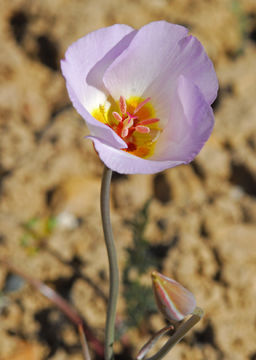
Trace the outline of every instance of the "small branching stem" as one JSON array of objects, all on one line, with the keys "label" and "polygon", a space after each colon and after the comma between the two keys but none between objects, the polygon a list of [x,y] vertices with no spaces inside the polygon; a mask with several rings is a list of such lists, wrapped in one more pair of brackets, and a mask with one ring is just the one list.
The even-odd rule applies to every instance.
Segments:
[{"label": "small branching stem", "polygon": [[[137,357],[137,360],[143,360],[141,359],[148,360],[159,360],[163,358],[187,333],[196,323],[200,321],[203,316],[203,311],[200,307],[196,307],[191,317],[180,325],[173,334],[163,347],[155,354],[149,358],[145,359],[146,353],[144,350],[143,355],[145,356],[140,356],[141,352],[139,353],[139,357]],[[151,348],[150,346],[149,349]]]}]

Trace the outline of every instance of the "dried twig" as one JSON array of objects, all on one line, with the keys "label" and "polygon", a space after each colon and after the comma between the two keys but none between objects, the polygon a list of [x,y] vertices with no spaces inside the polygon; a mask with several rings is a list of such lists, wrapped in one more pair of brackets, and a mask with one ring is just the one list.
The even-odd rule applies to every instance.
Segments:
[{"label": "dried twig", "polygon": [[72,323],[76,325],[78,329],[80,340],[82,346],[84,359],[86,360],[90,360],[90,356],[87,342],[86,337],[91,345],[93,349],[100,358],[103,358],[104,354],[104,347],[98,339],[94,336],[92,332],[89,328],[84,322],[77,312],[67,301],[51,288],[43,283],[39,280],[32,277],[26,274],[22,271],[17,268],[8,261],[0,258],[0,262],[10,270],[25,280],[43,295],[49,299],[52,302],[70,319]]}]

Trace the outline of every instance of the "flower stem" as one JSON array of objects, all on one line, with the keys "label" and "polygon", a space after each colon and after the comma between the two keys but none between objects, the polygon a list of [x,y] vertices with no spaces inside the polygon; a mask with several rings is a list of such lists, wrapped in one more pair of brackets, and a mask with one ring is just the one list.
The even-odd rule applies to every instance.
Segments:
[{"label": "flower stem", "polygon": [[203,311],[200,307],[196,307],[191,317],[179,326],[175,332],[170,338],[164,346],[154,355],[146,359],[147,360],[159,360],[163,358],[186,334],[196,323],[200,321],[203,316]]},{"label": "flower stem", "polygon": [[105,360],[113,360],[114,356],[113,352],[113,348],[115,333],[115,325],[116,309],[119,286],[119,279],[117,257],[115,247],[110,219],[109,199],[110,197],[110,187],[112,172],[109,168],[105,167],[103,174],[101,188],[101,212],[103,229],[106,247],[107,249],[109,264],[110,280],[109,297],[107,311],[107,316],[105,330]]}]

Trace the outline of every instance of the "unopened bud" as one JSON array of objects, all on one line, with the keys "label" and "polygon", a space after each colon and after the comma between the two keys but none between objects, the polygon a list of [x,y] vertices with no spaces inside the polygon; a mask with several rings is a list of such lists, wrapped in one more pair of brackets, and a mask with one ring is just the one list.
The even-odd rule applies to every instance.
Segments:
[{"label": "unopened bud", "polygon": [[159,273],[154,271],[151,275],[152,277],[153,287],[158,308],[167,319],[175,321],[180,321],[184,319],[187,315],[192,314],[196,307],[196,301],[194,295],[180,284],[174,280],[167,277]]}]

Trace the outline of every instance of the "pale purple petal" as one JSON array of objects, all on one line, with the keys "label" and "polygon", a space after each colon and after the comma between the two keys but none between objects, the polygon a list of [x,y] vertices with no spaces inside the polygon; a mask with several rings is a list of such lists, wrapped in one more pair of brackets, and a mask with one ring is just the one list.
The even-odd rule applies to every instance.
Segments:
[{"label": "pale purple petal", "polygon": [[106,166],[115,171],[122,174],[135,174],[133,173],[149,174],[156,173],[161,171],[184,163],[183,161],[155,161],[148,159],[144,159],[133,155],[121,150],[116,149],[110,146],[104,144],[98,139],[94,137],[87,137],[93,140],[95,148],[100,158]]},{"label": "pale purple petal", "polygon": [[61,66],[63,74],[67,82],[76,94],[77,98],[89,112],[96,107],[99,103],[103,103],[106,98],[106,94],[93,86],[88,85],[85,78],[95,65],[99,62],[110,52],[112,56],[107,58],[109,64],[113,61],[117,55],[113,48],[118,45],[119,54],[130,43],[125,40],[123,48],[119,43],[125,36],[134,31],[134,29],[126,25],[114,25],[93,32],[78,40],[69,47],[65,55],[65,59],[61,61]]},{"label": "pale purple petal", "polygon": [[149,86],[161,73],[163,69],[167,68],[173,57],[176,53],[175,49],[179,41],[186,36],[188,30],[181,26],[168,23],[164,21],[160,21],[147,24],[139,30],[127,48],[109,67],[106,71],[103,78],[105,85],[115,100],[122,95],[126,98],[133,96],[141,96]]},{"label": "pale purple petal", "polygon": [[212,131],[214,123],[214,118],[212,109],[203,96],[198,87],[183,76],[180,76],[177,84],[177,90],[170,100],[171,112],[171,117],[169,120],[167,125],[157,143],[155,153],[152,159],[162,160],[183,161],[187,163],[193,160],[208,139]]},{"label": "pale purple petal", "polygon": [[152,100],[152,104],[156,111],[157,117],[161,119],[162,124],[166,124],[170,116],[171,111],[170,102],[175,86],[177,80],[180,75],[184,75],[187,79],[197,85],[204,97],[206,101],[210,104],[214,101],[217,95],[218,87],[218,82],[214,68],[212,63],[205,52],[200,42],[192,36],[187,36],[180,40],[177,47],[173,50],[175,54],[168,61],[168,67],[164,68],[161,73],[149,87],[145,91],[142,96],[145,98],[149,96]]},{"label": "pale purple petal", "polygon": [[107,69],[115,59],[119,57],[122,52],[127,48],[136,34],[138,30],[133,30],[122,38],[100,61],[96,63],[96,64],[89,72],[86,78],[87,85],[91,85],[104,92],[108,94],[109,94],[108,90],[107,90],[103,81],[103,76],[105,72]]},{"label": "pale purple petal", "polygon": [[86,83],[86,78],[89,72],[99,63],[101,68],[110,63],[128,44],[127,36],[135,31],[131,27],[124,25],[115,25],[110,27],[95,31],[80,39],[70,46],[65,55],[65,59],[61,61],[61,66],[63,74],[66,80],[68,92],[73,105],[79,113],[86,121],[90,131],[95,136],[102,139],[103,142],[108,143],[115,147],[126,147],[124,141],[109,127],[95,119],[90,115],[89,111],[106,102],[107,94],[100,89]]},{"label": "pale purple petal", "polygon": [[172,72],[172,77],[176,75],[177,77],[181,74],[198,86],[198,87],[208,103],[211,104],[215,99],[217,95],[218,87],[218,82],[215,71],[213,65],[211,61],[207,55],[201,43],[194,37],[191,35],[180,40],[178,45],[177,52],[177,56],[173,59],[175,60],[169,69],[170,72]]}]

